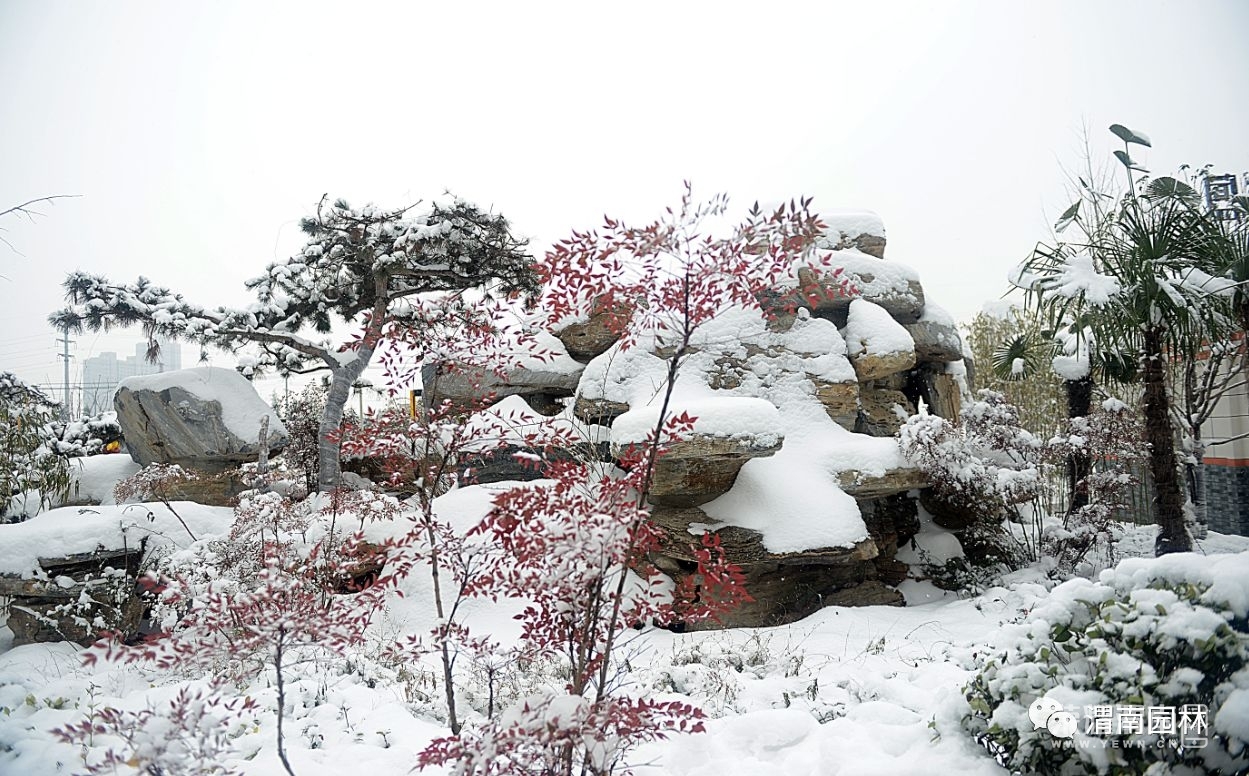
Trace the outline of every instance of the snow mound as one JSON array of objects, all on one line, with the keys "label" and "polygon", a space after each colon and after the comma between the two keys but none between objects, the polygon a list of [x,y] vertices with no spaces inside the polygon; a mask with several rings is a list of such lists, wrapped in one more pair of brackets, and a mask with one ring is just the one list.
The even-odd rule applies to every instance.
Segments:
[{"label": "snow mound", "polygon": [[887,311],[878,305],[863,299],[855,299],[850,304],[847,324],[844,331],[848,352],[852,356],[864,353],[871,355],[880,355],[888,353],[901,353],[913,351],[915,347],[913,338],[900,323],[894,320]]},{"label": "snow mound", "polygon": [[54,558],[94,551],[98,548],[113,549],[136,547],[146,538],[149,550],[160,547],[183,548],[191,543],[187,528],[199,539],[226,533],[233,519],[232,508],[203,506],[192,502],[172,502],[173,508],[186,523],[186,528],[163,504],[139,504],[85,508],[67,507],[50,510],[22,523],[0,525],[0,574],[33,577],[40,575],[39,558]]}]

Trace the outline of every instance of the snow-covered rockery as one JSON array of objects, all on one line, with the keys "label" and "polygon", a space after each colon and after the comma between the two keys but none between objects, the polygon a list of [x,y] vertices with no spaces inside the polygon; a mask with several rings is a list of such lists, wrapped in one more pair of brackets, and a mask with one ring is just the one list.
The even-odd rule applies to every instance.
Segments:
[{"label": "snow-covered rockery", "polygon": [[210,367],[200,367],[146,376],[130,377],[121,383],[114,401],[130,455],[140,465],[164,463],[221,471],[257,458],[261,424],[267,421],[267,443],[274,451],[285,445],[287,436],[284,426],[272,408],[261,398],[250,382],[235,370]]},{"label": "snow-covered rockery", "polygon": [[[753,601],[727,617],[728,624],[759,625],[791,621],[829,604],[902,603],[895,588],[908,570],[893,555],[919,528],[916,503],[906,493],[928,483],[901,455],[894,435],[922,400],[934,414],[954,418],[959,412],[963,370],[961,340],[950,317],[926,299],[916,271],[884,258],[884,231],[877,216],[858,212],[825,217],[826,236],[750,303],[730,302],[699,318],[683,348],[668,412],[693,416],[693,429],[658,460],[649,494],[653,519],[668,535],[657,565],[678,580],[692,571],[699,534],[715,530],[731,561],[744,567]],[[681,326],[654,326],[655,310],[608,293],[548,325],[558,340],[545,355],[542,381],[528,368],[489,382],[460,380],[454,367],[426,373],[426,400],[465,404],[486,394],[524,398],[533,410],[583,422],[594,441],[608,441],[615,452],[645,439],[657,424],[674,354],[672,334]]]},{"label": "snow-covered rockery", "polygon": [[290,439],[280,419],[247,379],[233,369],[201,367],[128,378],[122,382],[113,401],[129,456],[139,465],[168,464],[182,467],[188,471],[211,476],[178,486],[174,496],[207,504],[226,505],[244,488],[240,477],[228,473],[244,463],[258,460],[262,425],[266,426],[265,446],[273,453],[286,446]]}]

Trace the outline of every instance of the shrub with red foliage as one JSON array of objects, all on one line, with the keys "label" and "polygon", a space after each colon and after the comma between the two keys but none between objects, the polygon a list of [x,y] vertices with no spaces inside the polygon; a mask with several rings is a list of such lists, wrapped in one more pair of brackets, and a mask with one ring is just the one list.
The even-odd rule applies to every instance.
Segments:
[{"label": "shrub with red foliage", "polygon": [[223,757],[231,753],[230,721],[255,711],[255,702],[249,698],[222,699],[216,682],[208,690],[183,688],[166,704],[159,708],[148,707],[138,711],[122,710],[110,707],[96,710],[84,721],[53,730],[53,735],[63,742],[80,745],[85,749],[117,739],[117,744],[109,743],[100,756],[84,755],[84,766],[89,776],[111,776],[134,768],[142,773],[166,776],[233,776],[239,772],[222,764]]},{"label": "shrub with red foliage", "polygon": [[[242,499],[232,534],[206,551],[219,566],[172,567],[159,579],[157,610],[166,613],[165,631],[145,643],[129,646],[115,638],[101,640],[82,656],[88,666],[100,660],[145,664],[163,670],[195,671],[239,681],[271,668],[277,692],[277,748],[284,767],[291,773],[285,750],[284,721],[286,673],[295,662],[346,654],[362,644],[365,632],[398,578],[409,569],[392,544],[367,544],[359,533],[344,538],[332,530],[310,546],[300,543],[299,534],[308,531],[316,518],[333,520],[344,505],[332,494],[324,494],[325,504],[294,505],[269,492]],[[342,580],[356,578],[367,564],[371,573],[370,585],[349,595],[336,594]],[[378,556],[397,558],[381,572],[376,569]],[[168,717],[169,724],[181,724],[178,719]]]}]

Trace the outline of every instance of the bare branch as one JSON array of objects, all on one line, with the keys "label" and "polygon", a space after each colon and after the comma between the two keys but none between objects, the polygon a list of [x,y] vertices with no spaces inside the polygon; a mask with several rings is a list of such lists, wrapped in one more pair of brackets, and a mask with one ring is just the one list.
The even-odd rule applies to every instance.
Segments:
[{"label": "bare branch", "polygon": [[1207,448],[1225,444],[1243,439],[1249,438],[1249,432],[1245,432],[1228,438],[1216,441],[1206,442],[1205,445]]},{"label": "bare branch", "polygon": [[77,198],[83,195],[49,195],[32,199],[15,206],[9,208],[0,212],[0,217],[12,214],[18,214],[25,215],[29,220],[33,221],[35,216],[41,216],[46,214],[33,209],[32,206],[42,203],[54,204],[55,200],[67,198]]}]

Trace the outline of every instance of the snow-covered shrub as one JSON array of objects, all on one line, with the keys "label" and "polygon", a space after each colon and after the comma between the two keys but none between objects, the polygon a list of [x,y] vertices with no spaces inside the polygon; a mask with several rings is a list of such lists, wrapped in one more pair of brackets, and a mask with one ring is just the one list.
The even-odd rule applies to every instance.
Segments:
[{"label": "snow-covered shrub", "polygon": [[821,696],[818,675],[807,665],[805,653],[791,642],[777,646],[773,635],[752,632],[744,641],[734,637],[733,632],[725,631],[714,637],[704,637],[674,646],[671,656],[646,668],[639,679],[657,691],[678,694],[691,698],[709,717],[720,717],[749,712],[767,687],[773,693],[766,700],[774,707],[788,707],[792,705],[809,710],[813,717],[823,722],[844,714],[844,706],[829,702]]},{"label": "snow-covered shrub", "polygon": [[964,506],[972,513],[1001,514],[1032,498],[1041,487],[1041,442],[1020,425],[1017,410],[999,393],[981,389],[978,401],[969,402],[958,424],[931,414],[923,407],[901,427],[898,438],[904,455],[931,478],[934,490],[950,503]]},{"label": "snow-covered shrub", "polygon": [[[384,494],[330,491],[295,505],[279,494],[250,491],[242,496],[231,533],[225,539],[195,542],[189,549],[163,559],[145,581],[153,590],[152,621],[160,630],[142,644],[131,646],[116,638],[101,641],[83,655],[87,665],[102,659],[227,678],[243,685],[260,673],[271,673],[276,690],[277,744],[279,758],[289,774],[284,739],[286,696],[294,667],[343,657],[361,648],[368,628],[403,569],[401,563],[387,564],[393,546],[366,543],[353,522],[390,515],[398,507]],[[365,574],[369,584],[354,584]]]},{"label": "snow-covered shrub", "polygon": [[289,441],[282,453],[282,458],[288,471],[305,486],[305,493],[316,491],[318,468],[318,441],[320,424],[327,400],[327,389],[314,382],[300,392],[291,395],[277,405],[276,409],[288,433]]},{"label": "snow-covered shrub", "polygon": [[134,498],[158,500],[180,522],[193,542],[196,538],[181,516],[171,504],[172,490],[181,484],[198,479],[198,474],[184,469],[177,465],[155,463],[145,467],[133,475],[118,482],[114,488],[114,499],[119,504]]},{"label": "snow-covered shrub", "polygon": [[417,759],[420,769],[432,764],[451,764],[451,773],[508,776],[515,774],[613,774],[625,769],[624,757],[630,747],[641,743],[664,739],[671,732],[703,732],[703,712],[687,704],[615,696],[596,701],[581,694],[548,688],[517,703],[483,727],[466,729],[460,736],[436,739]]},{"label": "snow-covered shrub", "polygon": [[67,459],[52,447],[55,402],[37,389],[27,385],[10,372],[0,372],[0,516],[19,519],[36,513],[44,506],[51,504],[67,492],[70,484],[70,473]]},{"label": "snow-covered shrub", "polygon": [[85,771],[91,776],[102,776],[128,772],[133,768],[139,773],[167,776],[232,776],[239,771],[221,765],[222,757],[232,752],[231,738],[241,723],[240,716],[255,709],[251,698],[222,699],[214,688],[207,691],[184,687],[166,704],[135,711],[110,708],[94,709],[87,720],[53,730],[53,735],[64,742],[83,746]]},{"label": "snow-covered shrub", "polygon": [[115,411],[108,411],[65,423],[58,422],[50,425],[54,437],[51,447],[58,454],[68,457],[84,457],[110,452],[109,446],[122,440],[121,430]]},{"label": "snow-covered shrub", "polygon": [[1070,419],[1062,433],[1050,439],[1046,446],[1046,457],[1059,464],[1076,452],[1091,463],[1090,471],[1075,484],[1087,495],[1087,504],[1065,514],[1061,522],[1053,521],[1046,525],[1041,538],[1042,553],[1056,561],[1058,570],[1063,573],[1077,573],[1113,564],[1114,541],[1123,533],[1118,519],[1130,505],[1127,497],[1138,482],[1132,466],[1146,459],[1140,418],[1121,401],[1112,398],[1106,400],[1088,416]]},{"label": "snow-covered shrub", "polygon": [[[1133,559],[1101,574],[1098,582],[1077,578],[1060,585],[1019,624],[1005,627],[997,649],[979,656],[977,676],[963,689],[970,707],[965,728],[1005,766],[1026,773],[1070,774],[1141,773],[1156,763],[1167,764],[1149,773],[1230,773],[1249,766],[1249,553],[1222,557],[1176,556],[1157,561]],[[1070,742],[1030,720],[1029,709],[1039,697],[1054,702],[1078,721]],[[1185,713],[1192,724],[1204,706],[1207,725],[1184,725]]]},{"label": "snow-covered shrub", "polygon": [[959,574],[969,571],[967,564],[1007,569],[1036,558],[1039,552],[1034,531],[1021,548],[1001,526],[1006,517],[1022,523],[1019,506],[1033,499],[1045,485],[1041,442],[1020,425],[1018,411],[998,393],[982,389],[977,400],[967,404],[958,423],[929,414],[924,407],[904,423],[899,432],[899,445],[904,455],[931,479],[934,505],[941,505],[941,515],[934,511],[937,523],[958,531],[967,560],[960,559],[945,572]]}]

